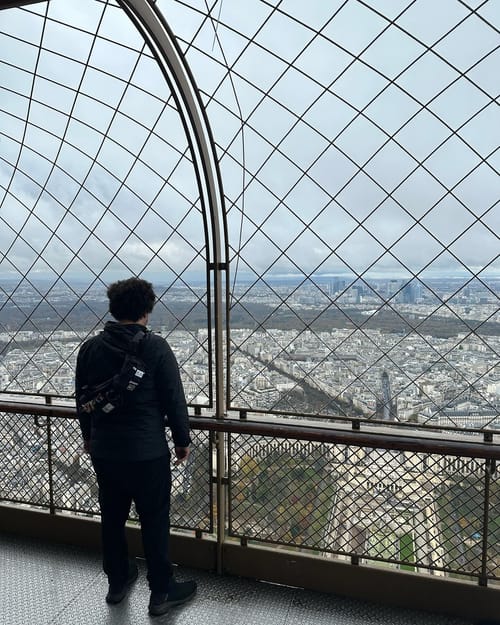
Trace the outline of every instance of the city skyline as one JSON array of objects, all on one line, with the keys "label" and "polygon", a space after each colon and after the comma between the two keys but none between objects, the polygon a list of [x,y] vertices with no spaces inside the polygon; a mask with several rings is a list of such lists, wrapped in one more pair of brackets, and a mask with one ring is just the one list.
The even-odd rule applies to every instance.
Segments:
[{"label": "city skyline", "polygon": [[[228,390],[232,409],[274,413],[314,415],[326,418],[362,418],[471,429],[500,427],[500,374],[498,364],[500,349],[500,317],[493,292],[486,297],[481,281],[465,290],[455,302],[442,306],[451,285],[445,280],[437,281],[431,299],[419,289],[400,288],[399,280],[383,280],[375,300],[367,288],[346,287],[338,276],[319,286],[296,288],[293,283],[276,281],[272,288],[265,283],[246,298],[243,309],[234,304],[223,342],[229,339]],[[36,290],[29,286],[13,292],[12,300],[1,296],[0,327],[0,379],[3,392],[72,394],[75,359],[79,344],[109,318],[105,290],[97,286],[80,302],[78,294],[65,287],[53,292],[42,307]],[[179,360],[188,398],[192,405],[208,406],[211,398],[209,349],[213,338],[208,332],[206,308],[192,308],[202,302],[204,287],[176,286],[165,292],[150,320],[151,328],[167,337]],[[328,313],[323,309],[330,298],[336,300],[336,307]],[[234,290],[235,297],[245,295],[245,283]],[[298,317],[295,324],[287,312],[293,310]],[[391,405],[388,419],[383,405]],[[340,298],[335,289],[345,289]],[[274,322],[265,321],[270,313]]]}]

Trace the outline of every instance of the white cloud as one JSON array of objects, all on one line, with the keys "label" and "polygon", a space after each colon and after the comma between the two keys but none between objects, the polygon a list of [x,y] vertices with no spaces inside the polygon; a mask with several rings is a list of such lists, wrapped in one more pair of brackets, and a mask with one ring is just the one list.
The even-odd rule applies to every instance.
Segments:
[{"label": "white cloud", "polygon": [[[415,272],[432,262],[432,268],[443,272],[492,266],[498,249],[498,209],[491,209],[500,196],[498,162],[492,153],[499,146],[500,110],[487,91],[490,72],[482,63],[461,80],[456,70],[493,49],[497,36],[486,22],[471,18],[439,47],[443,61],[431,51],[405,70],[424,48],[402,32],[404,28],[428,44],[469,13],[464,6],[450,12],[433,5],[433,24],[417,2],[392,25],[394,4],[381,4],[387,20],[360,3],[347,3],[309,48],[303,49],[315,34],[306,27],[325,23],[325,3],[284,2],[256,39],[239,55],[273,9],[253,1],[222,5],[218,37],[231,67],[224,68],[222,54],[209,21],[196,36],[201,17],[186,4],[158,1],[173,30],[194,43],[188,57],[204,98],[219,152],[222,180],[228,199],[229,242],[233,250],[241,248],[242,260],[260,272],[344,271],[342,259],[357,271],[400,272],[402,262]],[[139,269],[156,256],[153,266],[204,270],[198,253],[205,245],[197,182],[183,126],[161,73],[150,55],[138,56],[142,41],[117,6],[50,0],[48,16],[70,26],[48,22],[31,104],[28,99],[37,50],[44,11],[40,5],[24,13],[23,43],[19,39],[20,11],[4,11],[0,114],[0,183],[5,191],[0,216],[39,250],[60,222],[60,236],[67,248],[52,243],[46,260],[61,268],[90,234],[84,253],[97,272],[115,255]],[[20,240],[11,259],[26,268],[32,261],[32,251]],[[91,69],[84,65],[102,10],[106,16],[91,55]],[[1,240],[12,243],[12,231],[5,230]],[[485,211],[488,229],[476,219]],[[442,248],[450,244],[459,261]],[[286,13],[305,21],[300,27]],[[34,212],[23,229],[23,215]],[[367,47],[360,60],[353,57]],[[287,63],[296,58],[295,70]],[[11,180],[12,166],[19,170]],[[285,249],[294,262],[282,256]],[[279,38],[273,34],[279,22]],[[240,109],[245,125],[240,128]],[[140,241],[147,241],[154,254]]]}]

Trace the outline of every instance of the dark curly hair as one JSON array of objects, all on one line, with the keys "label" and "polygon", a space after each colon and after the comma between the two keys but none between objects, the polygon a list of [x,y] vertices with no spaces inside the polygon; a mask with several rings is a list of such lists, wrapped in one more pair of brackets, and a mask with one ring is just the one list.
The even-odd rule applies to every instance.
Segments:
[{"label": "dark curly hair", "polygon": [[156,297],[151,283],[139,278],[133,277],[128,279],[118,281],[110,285],[107,290],[107,294],[109,301],[109,311],[117,321],[122,321],[126,320],[135,322],[142,318],[145,314],[150,313],[153,309],[155,303]]}]

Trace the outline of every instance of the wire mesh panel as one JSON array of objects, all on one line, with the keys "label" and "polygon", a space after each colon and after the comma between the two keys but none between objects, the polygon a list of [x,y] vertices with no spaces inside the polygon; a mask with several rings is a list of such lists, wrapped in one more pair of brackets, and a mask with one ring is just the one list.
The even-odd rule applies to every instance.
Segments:
[{"label": "wire mesh panel", "polygon": [[[83,452],[78,421],[65,419],[52,422],[52,466],[54,501],[55,509],[91,514],[99,514],[98,492],[96,480],[89,455]],[[172,466],[171,523],[174,527],[211,532],[213,525],[211,501],[211,456],[208,436],[203,432],[193,432],[191,455],[186,465]],[[133,520],[139,520],[134,506],[129,517]],[[170,449],[174,444],[168,436]]]},{"label": "wire mesh panel", "polygon": [[0,413],[0,443],[2,462],[2,469],[0,473],[0,500],[21,503],[27,503],[33,506],[49,507],[50,499],[49,467],[47,437],[47,428],[35,426],[33,417],[20,414]]},{"label": "wire mesh panel", "polygon": [[500,19],[496,0],[479,2],[408,0],[381,3],[371,0],[308,2],[253,0],[242,3],[158,0],[184,51],[202,93],[219,154],[226,200],[230,252],[228,404],[233,408],[422,423],[470,428],[488,428],[499,421],[499,237],[500,198],[497,65],[500,59]]},{"label": "wire mesh panel", "polygon": [[51,463],[53,486],[53,505],[56,510],[65,510],[89,514],[99,514],[98,491],[95,475],[89,455],[84,452],[81,431],[77,420],[63,419],[51,419]]},{"label": "wire mesh panel", "polygon": [[[409,422],[484,429],[496,425],[499,404],[498,205],[498,112],[495,73],[499,51],[499,22],[494,0],[471,6],[458,0],[431,7],[423,0],[409,0],[389,6],[363,0],[305,4],[256,0],[237,5],[161,0],[154,5],[166,15],[197,81],[217,147],[225,193],[232,278],[228,291],[228,405],[233,408]],[[98,0],[79,2],[54,0],[2,11],[0,184],[1,188],[0,326],[4,357],[0,365],[1,388],[29,392],[71,393],[73,357],[79,342],[100,323],[105,311],[103,283],[133,273],[152,278],[160,294],[154,326],[183,346],[181,360],[190,402],[211,405],[210,316],[208,310],[206,227],[189,143],[172,94],[153,56],[117,2]]]},{"label": "wire mesh panel", "polygon": [[496,579],[500,579],[500,478],[496,464],[490,464],[491,480],[489,498],[489,510],[488,523],[487,546],[488,552],[486,574]]},{"label": "wire mesh panel", "polygon": [[74,357],[80,342],[100,324],[107,311],[105,284],[137,274],[153,282],[159,299],[152,318],[153,329],[168,337],[176,345],[190,403],[210,404],[209,371],[211,366],[205,225],[196,174],[185,129],[170,89],[153,54],[116,1],[88,0],[80,2],[55,0],[3,11],[0,38],[0,250],[0,390],[69,395],[73,390]]},{"label": "wire mesh panel", "polygon": [[230,440],[230,493],[229,534],[273,542],[320,549],[324,547],[324,534],[329,515],[330,505],[336,491],[336,487],[328,468],[330,450],[328,446],[298,441],[287,441],[242,435],[231,435]]},{"label": "wire mesh panel", "polygon": [[214,527],[213,512],[212,481],[212,444],[208,433],[203,431],[191,431],[191,452],[187,462],[173,467],[172,470],[171,523],[173,527],[199,530],[209,533],[213,532]]},{"label": "wire mesh panel", "polygon": [[[80,428],[77,420],[68,418],[38,417],[3,412],[0,416],[0,435],[2,456],[5,460],[0,478],[0,500],[50,508],[53,512],[62,510],[91,515],[100,515],[97,483],[89,454],[83,451]],[[191,453],[187,462],[172,468],[171,523],[173,527],[192,530],[199,530],[209,533],[213,531],[212,470],[212,446],[208,433],[201,431],[191,431]],[[138,520],[137,512],[132,506],[130,520]],[[173,450],[172,439],[167,435],[169,446]]]},{"label": "wire mesh panel", "polygon": [[[51,425],[52,437],[52,456],[53,503],[55,509],[91,514],[99,514],[98,491],[96,480],[89,455],[83,452],[79,426],[76,420],[53,420]],[[174,527],[211,532],[213,527],[211,496],[211,456],[208,436],[203,432],[193,432],[191,455],[186,465],[172,466],[171,525]],[[139,520],[134,505],[131,511],[131,520]],[[169,437],[169,446],[173,449],[173,444]]]},{"label": "wire mesh panel", "polygon": [[337,557],[389,564],[400,569],[441,576],[482,578],[485,561],[488,576],[498,580],[498,476],[494,475],[488,488],[490,524],[487,539],[489,551],[483,550],[486,494],[486,461],[478,459],[330,444],[244,435],[232,435],[230,443],[230,495],[229,534],[240,538],[282,544],[301,550],[314,550],[326,558]]}]

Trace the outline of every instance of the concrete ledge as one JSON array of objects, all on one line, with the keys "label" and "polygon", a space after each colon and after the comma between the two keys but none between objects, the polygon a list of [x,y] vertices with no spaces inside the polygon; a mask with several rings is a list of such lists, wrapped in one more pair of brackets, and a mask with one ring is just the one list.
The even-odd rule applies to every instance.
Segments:
[{"label": "concrete ledge", "polygon": [[[73,545],[98,551],[101,543],[100,532],[100,522],[98,518],[81,516],[69,513],[59,513],[54,515],[45,510],[38,510],[12,505],[0,505],[0,532],[9,533],[53,542]],[[186,535],[179,534],[171,533],[170,546],[172,561],[185,566],[207,570],[214,570],[216,566],[216,548],[215,541],[209,537],[200,539]],[[130,522],[127,526],[127,538],[131,554],[142,557],[143,553],[140,528]]]},{"label": "concrete ledge", "polygon": [[346,562],[312,555],[292,554],[279,549],[252,545],[245,547],[227,542],[223,547],[223,572],[229,574],[329,593],[400,607],[435,612],[477,620],[488,619],[488,623],[500,623],[500,587],[483,587],[469,581],[459,581],[420,574],[365,565],[356,566]]}]

